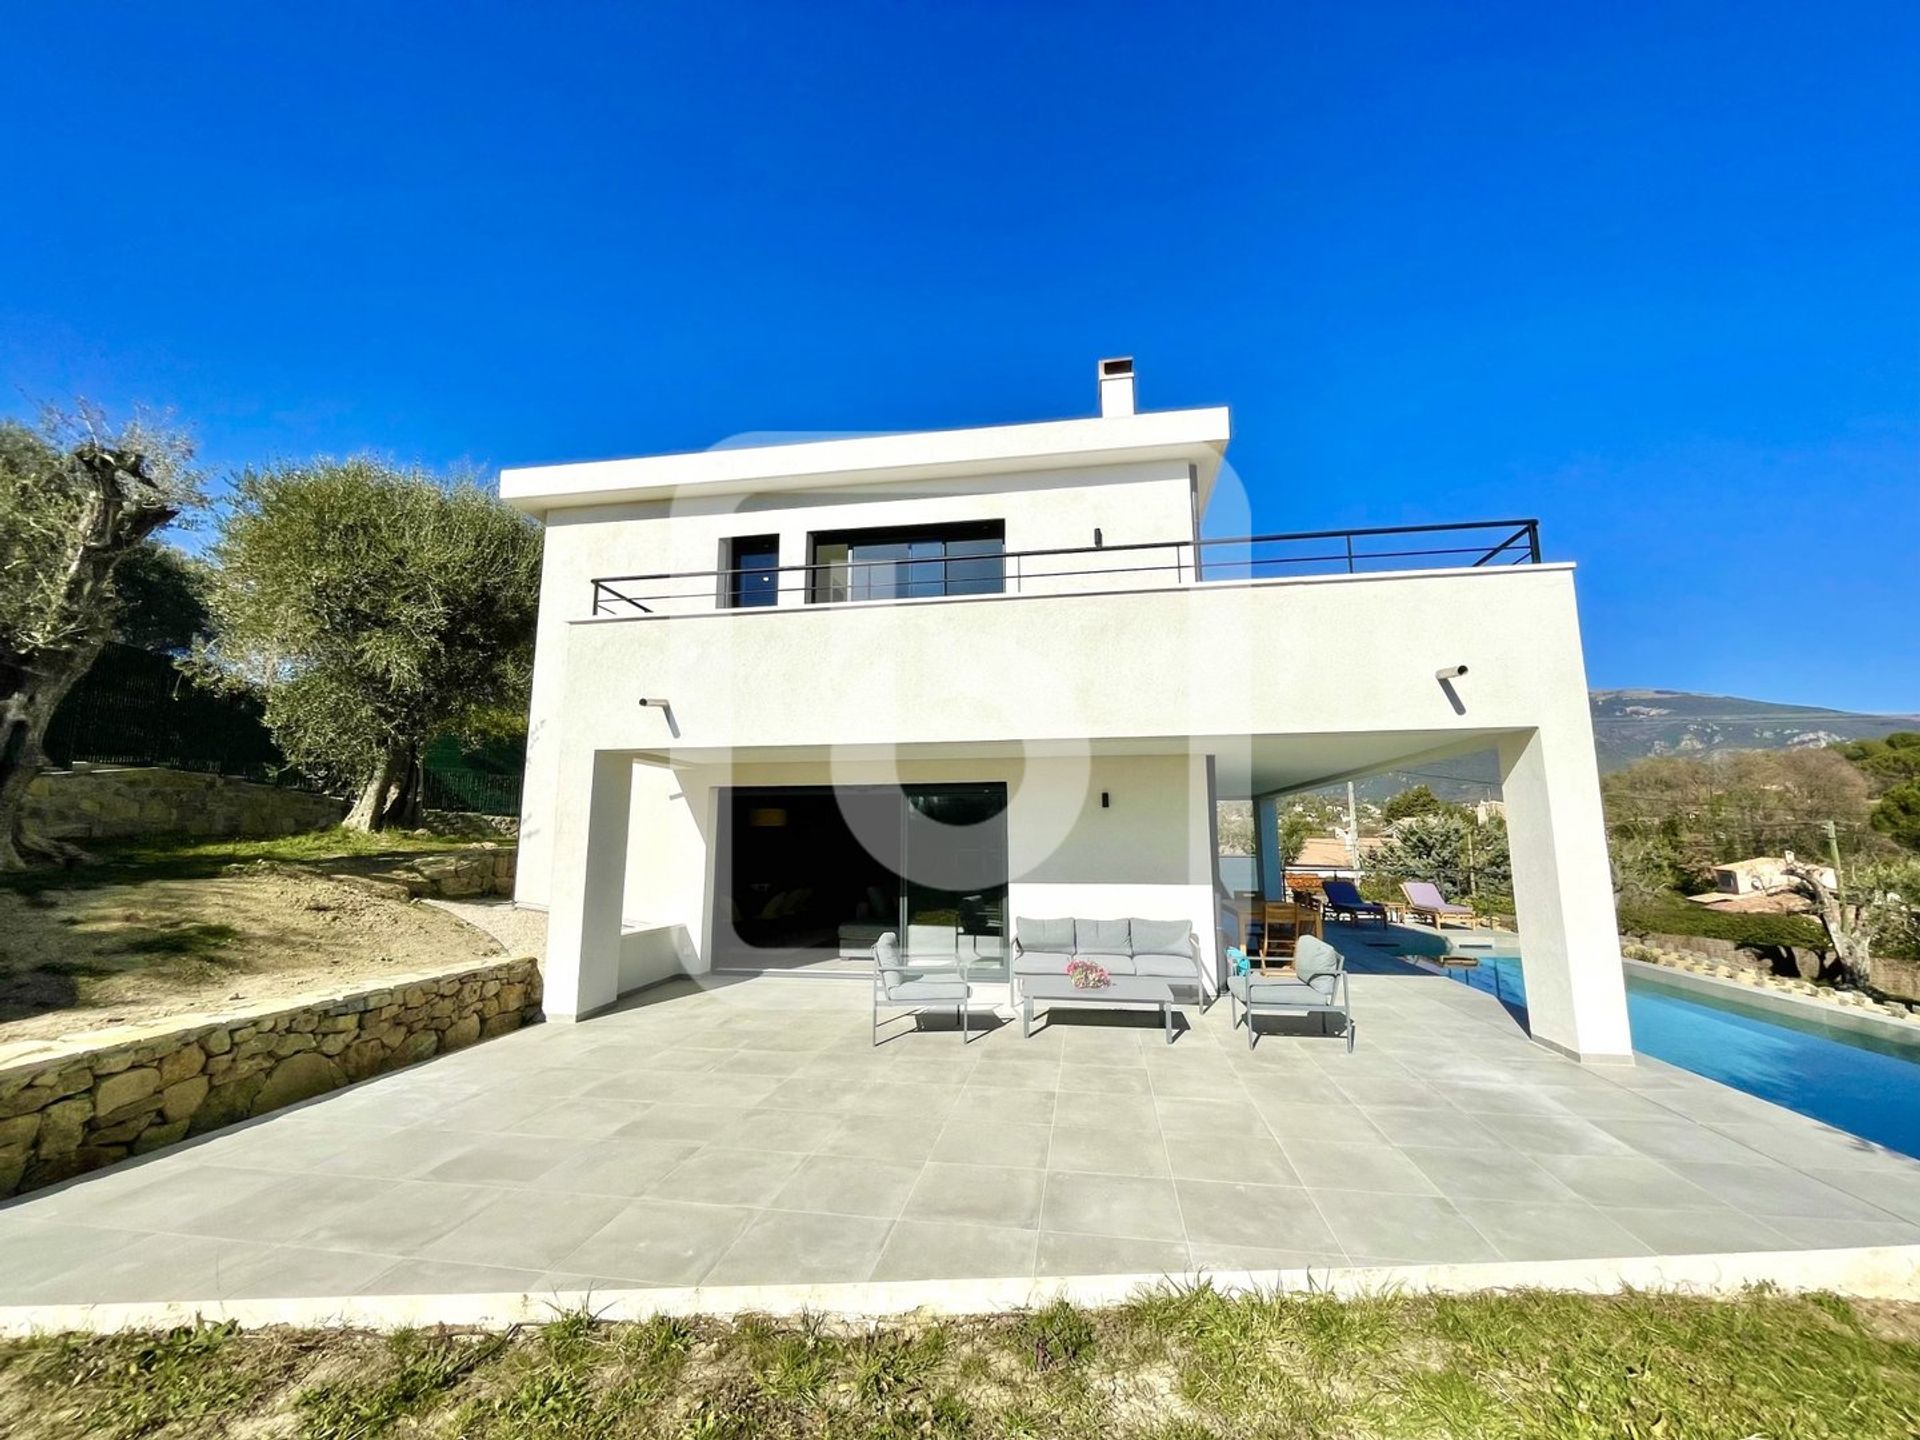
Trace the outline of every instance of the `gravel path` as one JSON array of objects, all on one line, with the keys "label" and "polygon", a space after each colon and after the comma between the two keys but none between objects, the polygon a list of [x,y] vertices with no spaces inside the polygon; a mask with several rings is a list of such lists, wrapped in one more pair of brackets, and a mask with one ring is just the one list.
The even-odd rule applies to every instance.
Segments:
[{"label": "gravel path", "polygon": [[508,899],[466,900],[424,899],[423,903],[446,912],[497,939],[510,954],[545,957],[547,915],[542,911],[518,909]]}]

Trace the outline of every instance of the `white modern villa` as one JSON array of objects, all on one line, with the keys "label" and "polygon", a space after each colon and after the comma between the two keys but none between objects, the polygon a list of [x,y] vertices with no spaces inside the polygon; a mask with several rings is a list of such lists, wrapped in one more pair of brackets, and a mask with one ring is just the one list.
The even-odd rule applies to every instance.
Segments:
[{"label": "white modern villa", "polygon": [[[1631,1053],[1571,564],[1544,562],[1532,521],[1211,539],[1203,526],[1231,433],[1225,408],[1136,411],[1132,361],[1098,365],[1099,414],[1085,419],[767,445],[503,471],[501,494],[547,527],[516,901],[550,911],[546,1009],[554,1019],[584,1018],[670,973],[852,966],[889,930],[912,952],[965,956],[981,1005],[1004,997],[1016,916],[1141,917],[1190,923],[1206,989],[1222,983],[1215,801],[1254,798],[1270,835],[1279,797],[1370,773],[1490,748],[1500,759],[1534,1040],[1580,1060],[1625,1061]],[[1282,894],[1270,844],[1258,870],[1263,891]]]}]

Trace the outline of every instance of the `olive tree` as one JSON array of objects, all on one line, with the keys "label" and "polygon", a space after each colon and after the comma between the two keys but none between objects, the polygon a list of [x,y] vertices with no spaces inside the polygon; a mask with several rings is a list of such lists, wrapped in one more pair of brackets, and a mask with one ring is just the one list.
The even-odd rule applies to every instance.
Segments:
[{"label": "olive tree", "polygon": [[148,537],[203,502],[189,442],[181,435],[138,420],[114,427],[96,410],[84,409],[71,416],[52,415],[38,428],[0,421],[0,871],[80,856],[75,848],[31,833],[22,823],[26,789],[44,762],[42,742],[55,709],[114,633],[122,608],[115,571]]},{"label": "olive tree", "polygon": [[1512,893],[1511,863],[1506,825],[1498,816],[1480,824],[1470,812],[1455,807],[1401,818],[1369,860],[1369,869],[1391,881],[1426,881],[1450,895],[1506,897]]},{"label": "olive tree", "polygon": [[242,473],[213,554],[217,565],[209,596],[215,639],[200,650],[200,668],[262,689],[267,723],[290,762],[309,775],[358,794],[346,824],[370,832],[418,822],[424,746],[447,733],[473,738],[522,725],[530,676],[540,559],[538,528],[474,483],[358,457]]}]

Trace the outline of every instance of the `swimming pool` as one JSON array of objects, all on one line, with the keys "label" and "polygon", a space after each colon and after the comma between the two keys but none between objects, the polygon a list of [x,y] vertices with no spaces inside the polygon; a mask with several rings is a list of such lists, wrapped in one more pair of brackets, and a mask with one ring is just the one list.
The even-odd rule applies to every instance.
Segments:
[{"label": "swimming pool", "polygon": [[[1721,1082],[1920,1159],[1920,1046],[1825,1024],[1817,1017],[1799,1018],[1745,1003],[1736,995],[1707,997],[1630,971],[1627,978],[1627,1000],[1634,1045],[1639,1052]],[[1526,995],[1519,957],[1482,955],[1476,968],[1453,972],[1462,980],[1523,1011]]]}]

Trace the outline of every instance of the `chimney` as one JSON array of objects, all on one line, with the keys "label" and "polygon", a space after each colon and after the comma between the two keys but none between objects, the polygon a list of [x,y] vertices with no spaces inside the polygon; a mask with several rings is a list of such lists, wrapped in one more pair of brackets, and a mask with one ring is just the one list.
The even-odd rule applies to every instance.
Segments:
[{"label": "chimney", "polygon": [[1134,415],[1135,409],[1134,363],[1131,357],[1104,358],[1098,362],[1098,379],[1100,406],[1100,415],[1104,418]]}]

